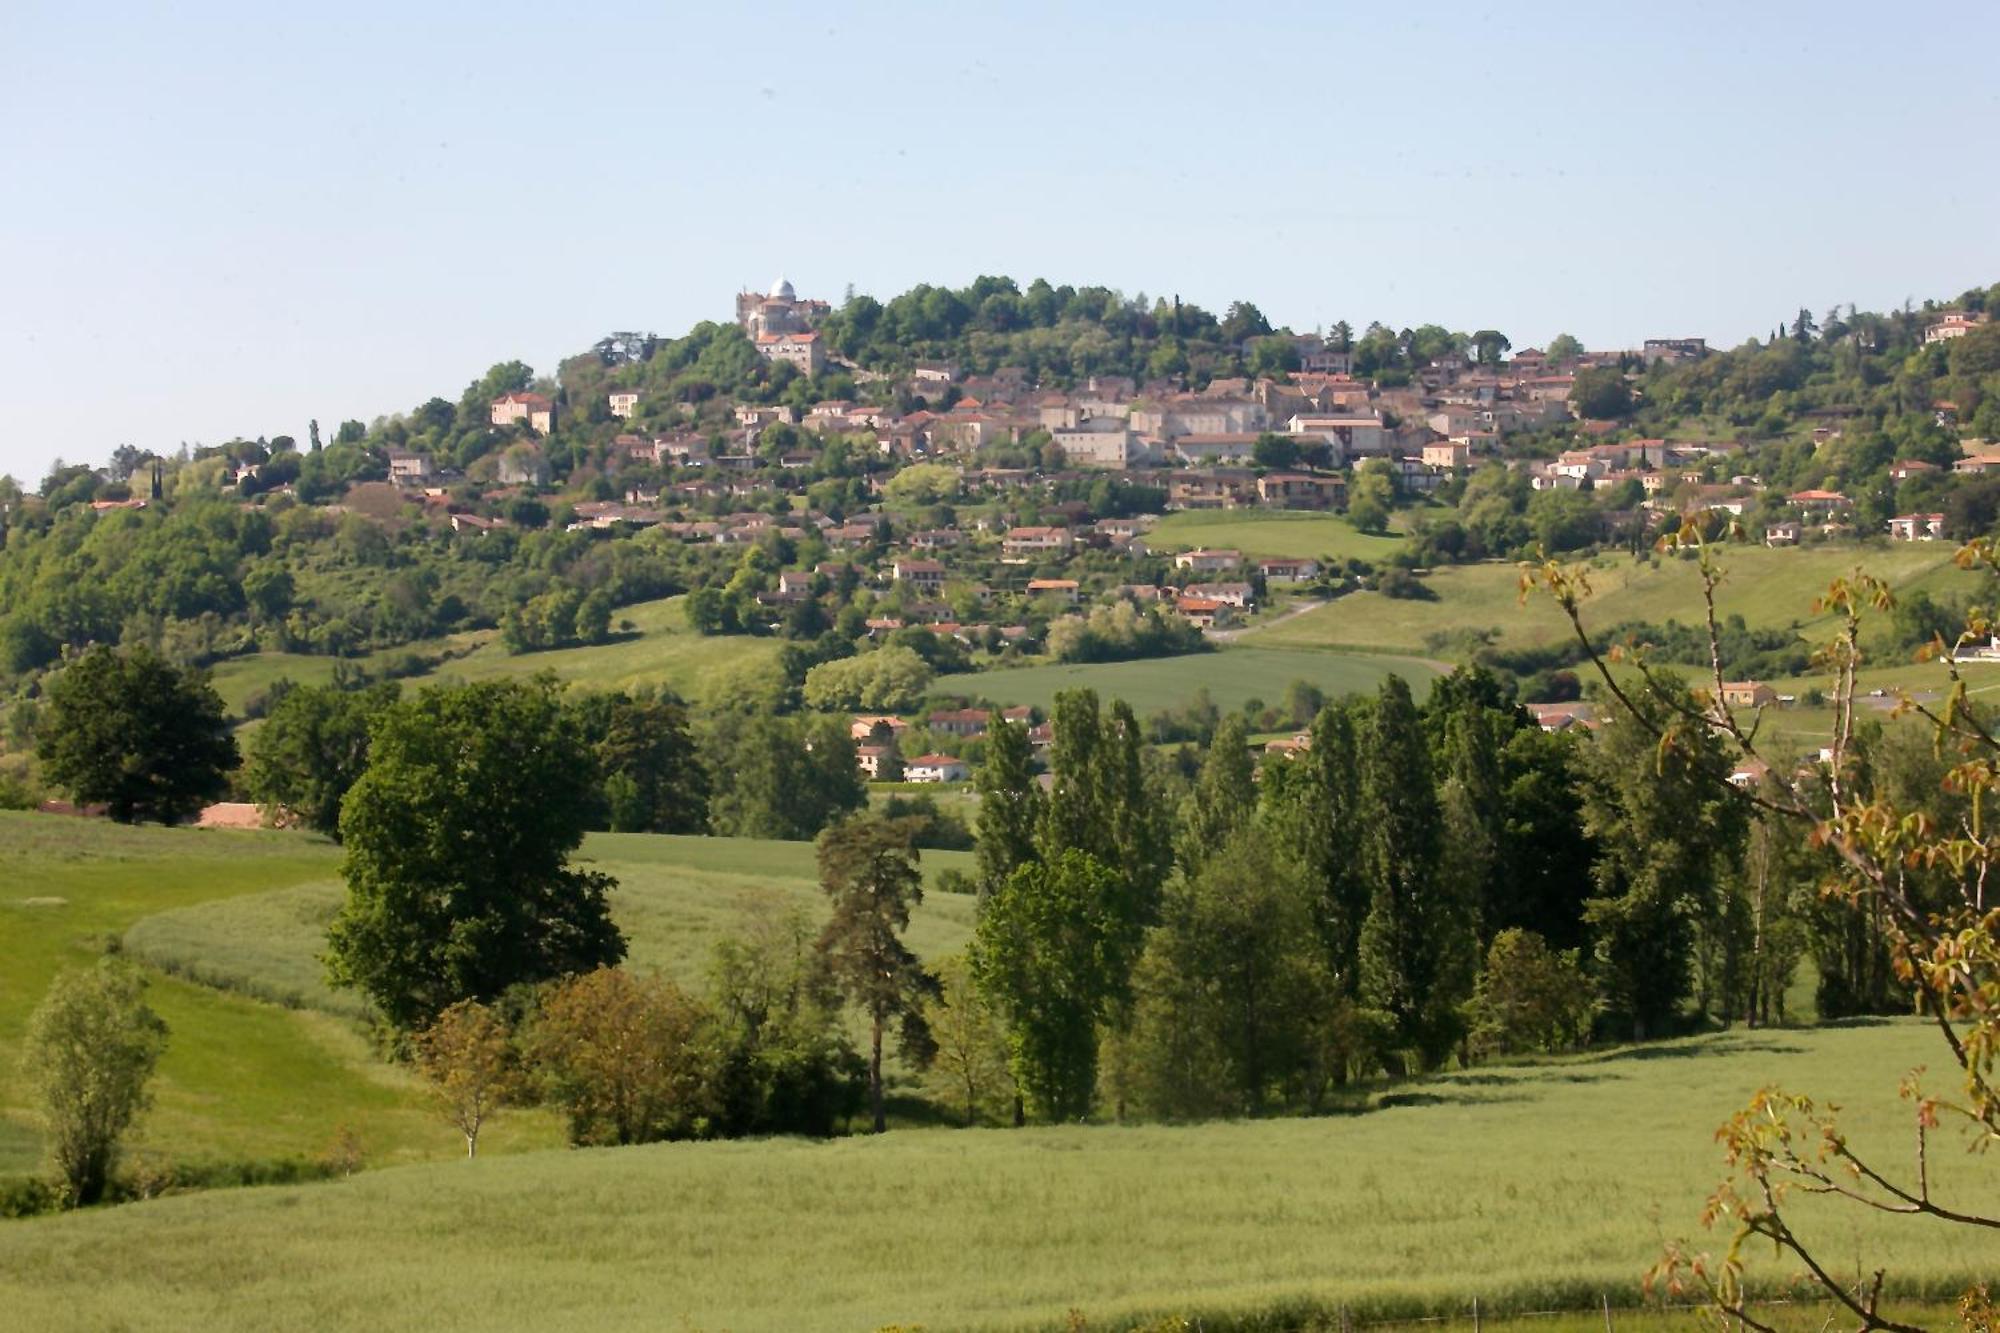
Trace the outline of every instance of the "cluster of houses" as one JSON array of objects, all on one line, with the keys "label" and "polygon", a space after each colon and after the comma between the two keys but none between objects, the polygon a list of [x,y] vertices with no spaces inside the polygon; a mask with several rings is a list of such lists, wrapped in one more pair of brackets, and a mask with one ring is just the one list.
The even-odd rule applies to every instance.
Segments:
[{"label": "cluster of houses", "polygon": [[[998,490],[1057,476],[1111,474],[1164,489],[1168,509],[1343,509],[1349,468],[1368,459],[1385,459],[1407,492],[1425,493],[1490,455],[1510,433],[1573,423],[1569,398],[1578,372],[1625,363],[1632,352],[1580,353],[1559,363],[1530,347],[1493,366],[1455,355],[1438,359],[1398,387],[1353,377],[1352,353],[1315,335],[1277,335],[1293,339],[1300,369],[1283,382],[1269,377],[1215,379],[1197,391],[1176,383],[1103,375],[1066,391],[1039,385],[1017,367],[968,376],[951,364],[918,364],[901,384],[911,412],[839,399],[818,402],[800,414],[780,405],[736,403],[725,431],[686,428],[616,436],[607,465],[679,471],[681,480],[633,488],[623,504],[578,516],[588,526],[654,522],[658,506],[752,497],[784,488],[771,471],[812,469],[821,457],[816,448],[790,447],[774,458],[759,443],[772,427],[792,426],[822,438],[836,435],[894,462],[949,461],[962,465],[967,490]],[[1706,508],[1741,514],[1754,503],[1755,476],[1708,482],[1715,457],[1740,450],[1737,441],[1682,442],[1651,439],[1591,443],[1548,461],[1520,462],[1535,489],[1594,489],[1637,481],[1655,515]],[[887,379],[830,354],[817,328],[832,308],[826,301],[802,297],[781,277],[768,291],[737,294],[735,320],[761,356],[815,375],[836,366],[864,385]],[[1838,494],[1806,491],[1790,498],[1793,514],[1769,527],[1765,538],[1776,546],[1847,526],[1851,504]],[[556,428],[556,404],[543,394],[518,390],[492,400],[491,423],[545,437]],[[1046,439],[1042,471],[976,467],[976,455],[989,444],[1019,444]],[[530,437],[501,457],[501,485],[544,485],[548,466]],[[1708,353],[1701,338],[1649,339],[1636,354],[1647,363],[1695,360]],[[439,479],[427,457],[396,449],[388,460],[392,482],[426,487]],[[1984,314],[1949,311],[1925,330],[1927,343],[1959,338],[1984,321]],[[1889,532],[1900,540],[1926,540],[1942,531],[1936,515],[1898,515]],[[1250,466],[1266,434],[1290,441],[1300,466]],[[640,414],[645,395],[634,386],[609,388],[606,406],[621,421]],[[1583,436],[1616,434],[1614,423],[1579,423]],[[1984,470],[1988,460],[1972,459],[1962,470]]]}]

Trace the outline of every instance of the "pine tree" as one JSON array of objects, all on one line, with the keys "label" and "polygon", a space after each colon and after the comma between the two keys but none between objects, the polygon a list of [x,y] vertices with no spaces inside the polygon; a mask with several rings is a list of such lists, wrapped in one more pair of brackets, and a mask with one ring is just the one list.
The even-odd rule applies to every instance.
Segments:
[{"label": "pine tree", "polygon": [[831,825],[817,841],[821,885],[832,901],[832,911],[818,942],[838,985],[869,1020],[869,1089],[873,1128],[879,1135],[886,1127],[882,1070],[883,1038],[891,1020],[897,1022],[901,1049],[918,1067],[927,1064],[934,1047],[924,1013],[924,998],[936,992],[936,984],[901,938],[909,926],[911,908],[923,900],[923,880],[907,823],[863,814]]}]

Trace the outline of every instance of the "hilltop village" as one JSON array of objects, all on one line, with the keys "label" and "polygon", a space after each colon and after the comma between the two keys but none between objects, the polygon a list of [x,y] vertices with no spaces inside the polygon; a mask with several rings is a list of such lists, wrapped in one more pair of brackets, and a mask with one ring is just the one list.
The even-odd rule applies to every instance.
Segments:
[{"label": "hilltop village", "polygon": [[[37,494],[0,490],[9,559],[0,565],[0,667],[24,690],[66,650],[108,640],[145,641],[194,666],[268,650],[341,658],[424,644],[418,670],[451,655],[442,637],[495,628],[514,654],[611,641],[630,630],[621,607],[681,592],[692,630],[786,640],[779,706],[856,711],[861,764],[874,776],[894,713],[917,725],[907,776],[950,781],[962,776],[966,738],[951,716],[986,702],[977,670],[1038,662],[1094,662],[1199,652],[1274,617],[1364,589],[1403,599],[1421,617],[1428,571],[1454,563],[1647,547],[1681,525],[1779,548],[1839,541],[1932,542],[1986,531],[1997,511],[2000,339],[1984,289],[1915,311],[1807,313],[1734,350],[1679,335],[1591,351],[1569,336],[1518,349],[1498,330],[1277,330],[1247,301],[1217,316],[1179,301],[983,278],[966,289],[918,288],[891,301],[802,297],[787,280],[735,296],[733,315],[674,338],[616,332],[543,379],[519,362],[498,364],[460,396],[368,422],[165,452],[125,445],[106,466],[57,465]],[[1259,551],[1229,519],[1287,513],[1324,516],[1309,544]],[[1525,701],[1564,706],[1575,682],[1489,656],[1522,677]],[[80,545],[65,525],[121,512],[131,525]],[[149,562],[186,559],[173,578],[147,580]],[[1588,720],[1581,707],[1556,708],[1553,726]],[[1283,709],[1265,708],[1260,729],[1283,733]]]}]

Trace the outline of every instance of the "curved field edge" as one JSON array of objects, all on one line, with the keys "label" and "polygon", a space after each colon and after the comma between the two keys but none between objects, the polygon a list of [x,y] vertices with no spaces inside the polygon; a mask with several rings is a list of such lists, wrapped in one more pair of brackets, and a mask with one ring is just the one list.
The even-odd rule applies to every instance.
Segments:
[{"label": "curved field edge", "polygon": [[[797,908],[816,920],[826,914],[812,843],[665,835],[591,834],[576,858],[618,881],[611,895],[612,914],[628,938],[628,965],[668,976],[684,985],[700,987],[715,943],[741,933],[754,913]],[[127,953],[172,976],[293,1008],[312,1009],[355,1020],[366,1016],[361,996],[328,986],[320,959],[326,928],[346,893],[338,880],[318,880],[264,893],[191,904],[141,918],[123,934]],[[920,957],[941,958],[964,947],[970,936],[974,903],[969,897],[932,891],[913,913],[909,938]],[[972,853],[925,851],[921,863],[932,884],[944,869],[971,870]]]},{"label": "curved field edge", "polygon": [[[1892,1152],[1905,1138],[1893,1084],[1932,1038],[1919,1024],[1734,1034],[1435,1078],[1356,1115],[1203,1125],[904,1132],[823,1143],[777,1140],[544,1153],[373,1172],[328,1184],[233,1191],[0,1226],[0,1299],[36,1327],[374,1327],[417,1320],[432,1328],[597,1327],[859,1328],[894,1322],[937,1328],[1058,1327],[1072,1308],[1104,1328],[1150,1313],[1205,1313],[1220,1327],[1297,1328],[1334,1309],[1369,1317],[1464,1312],[1475,1295],[1489,1314],[1632,1301],[1663,1236],[1687,1230],[1720,1169],[1710,1130],[1757,1086],[1776,1081],[1844,1102],[1856,1144]],[[1992,1265],[1982,1237],[1823,1210],[1803,1214],[1809,1233],[1889,1267],[1898,1292],[1941,1299]]]}]

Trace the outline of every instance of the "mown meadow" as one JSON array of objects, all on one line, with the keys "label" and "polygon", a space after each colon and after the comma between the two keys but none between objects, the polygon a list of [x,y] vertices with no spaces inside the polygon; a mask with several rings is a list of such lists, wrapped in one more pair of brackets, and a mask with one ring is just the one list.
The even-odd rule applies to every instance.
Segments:
[{"label": "mown meadow", "polygon": [[[1060,690],[1092,688],[1104,699],[1124,699],[1142,718],[1156,711],[1184,706],[1200,689],[1222,710],[1235,711],[1252,699],[1279,705],[1293,680],[1307,680],[1332,698],[1352,693],[1372,694],[1389,674],[1402,674],[1420,700],[1439,671],[1437,664],[1416,657],[1268,647],[1261,636],[1250,646],[1227,646],[1210,653],[1109,663],[1047,665],[990,671],[968,679],[969,686],[1005,705],[1030,704],[1047,710]],[[945,678],[940,685],[947,688],[959,678]]]},{"label": "mown meadow", "polygon": [[1192,548],[1238,549],[1248,557],[1351,558],[1379,562],[1396,553],[1405,544],[1400,534],[1370,534],[1359,531],[1344,517],[1337,514],[1290,511],[1229,510],[1225,511],[1181,511],[1168,515],[1146,533],[1147,544],[1156,551],[1174,551]]},{"label": "mown meadow", "polygon": [[[1520,566],[1510,561],[1434,568],[1423,581],[1434,600],[1412,601],[1361,591],[1253,635],[1258,646],[1361,648],[1409,652],[1440,652],[1438,636],[1490,633],[1495,644],[1510,649],[1548,645],[1570,633],[1561,612],[1546,594],[1519,599]],[[1717,595],[1719,615],[1740,614],[1752,628],[1793,628],[1815,638],[1832,623],[1812,605],[1833,580],[1863,568],[1900,592],[1926,591],[1934,595],[1972,589],[1975,577],[1953,565],[1955,549],[1948,544],[1849,543],[1782,549],[1730,544],[1714,554],[1728,575]],[[1703,612],[1701,586],[1690,557],[1650,552],[1640,557],[1617,553],[1600,555],[1588,563],[1592,593],[1582,606],[1587,625],[1604,630],[1625,621],[1700,623]]]}]

